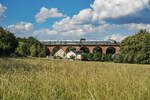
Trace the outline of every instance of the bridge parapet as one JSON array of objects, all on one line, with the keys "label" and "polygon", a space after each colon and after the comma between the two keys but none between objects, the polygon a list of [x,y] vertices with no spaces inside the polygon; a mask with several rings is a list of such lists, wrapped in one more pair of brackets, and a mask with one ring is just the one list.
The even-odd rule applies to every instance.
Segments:
[{"label": "bridge parapet", "polygon": [[87,45],[85,46],[90,45],[94,45],[92,46],[100,45],[104,45],[115,46],[121,44],[117,42],[115,43],[116,42],[107,41],[93,40],[87,40],[83,41],[77,40],[46,40],[42,41],[39,41],[45,45],[50,46],[55,46],[59,45],[57,46],[64,45],[70,46],[74,46],[78,45],[76,46],[83,45]]}]

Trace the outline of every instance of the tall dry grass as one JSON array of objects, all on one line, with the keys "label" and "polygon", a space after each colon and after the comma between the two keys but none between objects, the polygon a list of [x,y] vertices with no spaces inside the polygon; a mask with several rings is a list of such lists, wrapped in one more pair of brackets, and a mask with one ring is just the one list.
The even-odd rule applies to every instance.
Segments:
[{"label": "tall dry grass", "polygon": [[94,62],[87,62],[73,61],[53,60],[33,58],[22,59],[8,58],[0,59],[0,100],[150,100],[150,65],[143,65],[121,64],[110,63]]}]

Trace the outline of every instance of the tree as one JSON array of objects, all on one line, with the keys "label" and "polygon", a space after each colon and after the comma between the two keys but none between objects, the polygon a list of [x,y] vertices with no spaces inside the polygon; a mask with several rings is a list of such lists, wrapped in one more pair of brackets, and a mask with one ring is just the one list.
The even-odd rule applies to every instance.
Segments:
[{"label": "tree", "polygon": [[105,61],[113,61],[112,56],[114,54],[106,54],[104,58]]},{"label": "tree", "polygon": [[114,55],[116,51],[115,48],[111,47],[110,47],[108,48],[107,48],[105,57],[105,61],[113,61],[112,57],[113,53]]},{"label": "tree", "polygon": [[102,54],[100,52],[97,52],[93,53],[93,60],[96,61],[100,61],[102,57]]},{"label": "tree", "polygon": [[[49,56],[49,53],[45,45],[41,44],[40,41],[39,41],[35,38],[34,37],[24,38],[19,38],[21,37],[16,38],[13,33],[10,32],[5,30],[1,27],[0,28],[0,56],[9,56],[14,53],[19,56],[34,56],[39,57],[37,56],[43,57],[47,55],[48,54]],[[18,44],[19,42],[19,46]]]},{"label": "tree", "polygon": [[50,51],[46,46],[46,56],[49,56],[50,55]]},{"label": "tree", "polygon": [[85,38],[81,38],[80,41],[85,41],[86,39]]},{"label": "tree", "polygon": [[81,47],[80,50],[83,51],[83,52],[88,54],[89,53],[89,49],[86,47]]},{"label": "tree", "polygon": [[47,48],[44,46],[43,46],[40,48],[39,55],[37,56],[42,57],[48,56],[47,55]]},{"label": "tree", "polygon": [[88,55],[89,54],[85,53],[83,54],[82,55],[82,60],[84,61],[88,61]]},{"label": "tree", "polygon": [[87,56],[87,60],[89,61],[93,61],[93,54],[92,53],[88,53]]},{"label": "tree", "polygon": [[16,38],[13,33],[10,32],[5,30],[1,27],[0,28],[0,56],[9,56],[13,53],[14,53],[15,50],[18,44],[18,40],[17,42]]},{"label": "tree", "polygon": [[76,49],[72,47],[70,47],[66,49],[66,53],[67,53],[71,51],[75,51]]},{"label": "tree", "polygon": [[30,53],[32,54],[29,54],[33,57],[37,57],[37,52],[35,44],[34,46],[33,44],[30,48]]},{"label": "tree", "polygon": [[41,52],[40,48],[41,50],[44,45],[40,43],[37,39],[33,37],[30,37],[26,39],[27,45],[29,47],[28,51],[28,55],[31,55],[30,48],[33,44],[34,45],[36,49],[37,54],[36,55],[37,58],[40,54],[39,53]]},{"label": "tree", "polygon": [[116,44],[117,44],[117,41],[112,39],[108,39],[108,41],[110,41]]},{"label": "tree", "polygon": [[71,54],[70,59],[75,60],[75,56],[72,55]]},{"label": "tree", "polygon": [[130,36],[123,40],[120,45],[120,52],[123,59],[123,62],[128,63],[133,63],[146,64],[150,64],[150,33],[148,31],[144,30],[140,30],[138,33],[132,36]]},{"label": "tree", "polygon": [[[23,44],[19,44],[21,45],[16,49],[19,50],[15,53],[19,52],[17,53],[21,55],[19,56],[23,55],[21,56],[25,56],[26,53],[26,56],[41,57],[45,57],[45,56],[50,54],[50,53],[47,47],[39,42],[36,38],[32,37],[26,38],[19,38],[18,36],[17,40]],[[26,47],[26,49],[24,50],[20,50],[24,48],[25,45]]]},{"label": "tree", "polygon": [[28,52],[27,53],[27,48],[28,48],[26,43],[24,42],[19,42],[19,44],[17,48],[16,49],[15,53],[17,56],[21,56],[26,57]]},{"label": "tree", "polygon": [[123,59],[121,54],[119,53],[117,53],[113,55],[112,58],[115,63],[122,63],[122,61]]},{"label": "tree", "polygon": [[100,61],[102,57],[102,49],[98,47],[96,47],[95,49],[94,47],[93,54],[93,60],[96,61]]}]

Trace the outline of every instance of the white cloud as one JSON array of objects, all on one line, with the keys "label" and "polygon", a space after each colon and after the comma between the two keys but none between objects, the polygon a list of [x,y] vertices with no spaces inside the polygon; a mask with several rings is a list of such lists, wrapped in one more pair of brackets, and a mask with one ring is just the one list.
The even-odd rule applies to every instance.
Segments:
[{"label": "white cloud", "polygon": [[70,18],[71,17],[67,17],[62,20],[58,22],[55,22],[52,27],[52,30],[46,29],[39,30],[34,32],[34,34],[43,34],[48,35],[48,34],[50,35],[57,34],[65,36],[75,35],[78,36],[83,35],[89,32],[93,32],[94,30],[94,28],[91,24],[79,25],[74,24],[73,20],[72,22]]},{"label": "white cloud", "polygon": [[136,30],[145,29],[149,31],[150,31],[150,24],[144,24],[140,23],[142,24],[131,23],[129,24],[124,24],[124,26],[128,28],[130,30]]},{"label": "white cloud", "polygon": [[115,40],[119,42],[126,38],[128,36],[126,36],[119,34],[113,34],[109,36],[107,36],[103,39],[105,40],[109,40],[110,39]]},{"label": "white cloud", "polygon": [[78,15],[74,15],[72,19],[73,22],[77,24],[82,24],[89,23],[92,19],[92,11],[89,7],[89,9],[84,9],[80,11]]},{"label": "white cloud", "polygon": [[7,8],[5,7],[0,3],[0,18],[3,18],[5,16],[3,15]]},{"label": "white cloud", "polygon": [[[72,19],[69,17],[67,17],[58,22],[55,22],[52,27],[52,31],[53,30],[57,31],[58,34],[67,35],[65,36],[70,35],[75,35],[79,36],[87,34],[92,34],[96,32],[104,32],[105,30],[109,30],[113,28],[119,27],[119,25],[111,24],[103,24],[96,26],[92,25],[94,24],[88,23],[84,23],[87,21],[83,20],[85,21],[82,20],[82,22],[80,21],[76,21],[78,20],[74,16]],[[81,17],[79,20],[82,19]]]},{"label": "white cloud", "polygon": [[36,21],[37,23],[41,23],[45,22],[48,18],[53,18],[64,17],[66,16],[61,13],[59,13],[57,8],[54,8],[48,9],[44,7],[43,7],[41,8],[39,13],[35,15]]},{"label": "white cloud", "polygon": [[115,18],[123,16],[127,16],[128,15],[133,14],[144,9],[145,8],[149,7],[149,4],[150,0],[95,0],[94,4],[91,5],[91,7],[93,10],[93,21],[99,21],[103,20],[107,18]]},{"label": "white cloud", "polygon": [[95,31],[94,30],[94,26],[90,24],[85,24],[81,25],[79,24],[75,24],[74,20],[70,19],[70,17],[67,17],[62,20],[58,22],[55,22],[52,27],[53,29],[53,30],[57,31],[58,34],[67,35],[79,35],[77,36],[83,35],[87,33]]},{"label": "white cloud", "polygon": [[71,18],[72,23],[77,24],[83,24],[92,23],[103,24],[105,23],[105,19],[110,18],[116,18],[129,15],[137,13],[139,11],[143,10],[145,8],[149,8],[149,4],[150,0],[95,0],[93,4],[92,3],[91,8],[84,9],[79,12],[79,14],[75,15]]},{"label": "white cloud", "polygon": [[63,36],[80,36],[88,34],[92,34],[98,32],[103,32],[103,33],[110,29],[119,27],[118,25],[110,24],[105,24],[97,26],[93,26],[92,24],[83,24],[83,25],[71,23],[73,22],[69,20],[72,20],[68,17],[59,22],[55,22],[53,26],[52,25],[52,30],[48,29],[43,29],[35,31],[34,30],[34,34],[43,35],[53,35],[55,34]]},{"label": "white cloud", "polygon": [[19,23],[8,26],[8,28],[7,29],[12,32],[18,34],[20,34],[25,33],[23,34],[30,32],[33,28],[33,24],[32,23],[24,22],[19,22]]},{"label": "white cloud", "polygon": [[52,35],[57,34],[56,31],[52,31],[48,29],[40,29],[42,30],[37,30],[32,33],[35,35],[40,35],[38,34],[43,35]]},{"label": "white cloud", "polygon": [[[62,35],[66,36],[73,35],[81,36],[81,35],[97,33],[103,33],[103,31],[105,31],[122,26],[124,27],[124,25],[120,25],[110,24],[106,24],[105,19],[110,18],[116,18],[124,16],[126,16],[137,13],[137,12],[142,10],[145,8],[149,8],[149,4],[150,0],[95,0],[93,4],[92,4],[90,8],[87,8],[80,11],[79,14],[75,15],[74,14],[72,18],[68,17],[66,17],[59,21],[56,21],[52,26],[52,30],[46,29],[49,35],[53,33]],[[37,22],[45,22],[47,18],[51,18],[51,16],[50,12],[47,8],[43,8],[43,10],[41,9],[40,13],[36,15]],[[120,35],[120,34],[117,34],[107,37],[110,38],[114,39],[118,41],[121,41],[123,36]],[[46,34],[45,32],[42,32],[46,30],[38,30],[40,31],[34,33],[39,34],[43,33]],[[65,16],[62,14],[60,14],[60,17]],[[56,12],[58,12],[57,9]],[[119,36],[119,40],[118,38]]]}]

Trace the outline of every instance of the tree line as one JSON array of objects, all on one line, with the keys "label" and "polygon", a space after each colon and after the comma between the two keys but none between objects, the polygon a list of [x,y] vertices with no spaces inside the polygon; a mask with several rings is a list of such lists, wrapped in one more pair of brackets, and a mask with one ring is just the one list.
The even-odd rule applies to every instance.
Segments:
[{"label": "tree line", "polygon": [[14,34],[6,30],[4,30],[1,26],[0,28],[0,57],[6,57],[10,56],[25,57],[29,56],[36,57],[46,57],[44,56],[49,55],[49,51],[45,45],[41,44],[38,40],[33,37],[24,38],[16,37],[15,38]]},{"label": "tree line", "polygon": [[[114,50],[108,50],[110,51],[105,54],[102,54],[102,50],[101,52],[100,48],[96,48],[93,52],[94,53],[89,53],[89,52],[87,48],[83,48],[84,53],[82,55],[82,60],[85,61],[112,61],[118,63],[124,63],[141,64],[150,64],[150,32],[145,29],[140,29],[142,30],[138,30],[140,31],[136,33],[132,36],[130,36],[126,37],[122,42],[121,40],[120,47],[120,51],[117,53],[114,52]],[[110,49],[112,49],[111,47]]]},{"label": "tree line", "polygon": [[105,55],[99,52],[96,52],[99,50],[96,50],[92,53],[88,53],[88,52],[83,54],[82,59],[82,60],[87,61],[112,61],[118,63],[123,63],[140,64],[150,64],[150,32],[145,29],[140,29],[142,30],[138,30],[140,31],[136,33],[132,36],[130,36],[126,37],[123,41],[121,41],[120,45],[120,49],[118,53],[114,53],[113,50],[109,50],[111,51],[105,54]]},{"label": "tree line", "polygon": [[120,45],[120,49],[119,53],[118,53],[113,56],[114,62],[123,63],[130,63],[145,64],[150,64],[150,35],[149,31],[145,30],[141,29],[143,30],[140,30],[139,32],[132,36],[130,36],[126,38],[122,41]]},{"label": "tree line", "polygon": [[[136,35],[126,37],[120,44],[120,51],[117,53],[112,52],[112,50],[109,51],[111,52],[105,55],[101,52],[100,48],[95,49],[93,52],[94,53],[89,53],[89,51],[85,48],[83,49],[84,53],[82,56],[82,60],[85,61],[113,61],[119,63],[131,63],[146,64],[150,64],[150,35],[149,31],[145,30],[140,30],[140,31],[135,34]],[[36,57],[45,57],[46,55],[50,55],[50,53],[47,47],[39,42],[35,37],[22,38],[14,36],[14,34],[0,27],[0,57],[14,56],[21,57],[25,57],[29,56]],[[70,50],[72,49],[71,47]],[[52,54],[53,56],[53,53]]]}]

